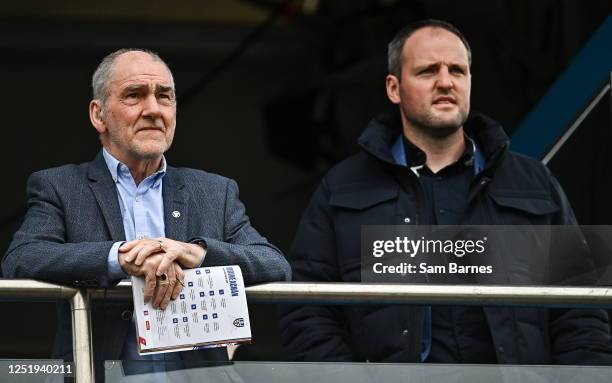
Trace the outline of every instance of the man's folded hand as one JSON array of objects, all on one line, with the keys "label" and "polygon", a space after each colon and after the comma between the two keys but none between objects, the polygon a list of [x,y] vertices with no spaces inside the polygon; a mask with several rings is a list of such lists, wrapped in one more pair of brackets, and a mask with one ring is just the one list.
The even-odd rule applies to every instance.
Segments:
[{"label": "man's folded hand", "polygon": [[128,254],[120,250],[119,257],[119,262],[121,267],[127,274],[135,276],[141,276],[145,278],[144,302],[148,302],[151,298],[153,307],[158,308],[165,309],[171,299],[174,300],[179,294],[183,286],[184,274],[180,265],[172,261],[166,271],[157,275],[160,265],[164,259],[163,253],[158,253],[147,256],[139,266],[134,261],[128,261]]}]

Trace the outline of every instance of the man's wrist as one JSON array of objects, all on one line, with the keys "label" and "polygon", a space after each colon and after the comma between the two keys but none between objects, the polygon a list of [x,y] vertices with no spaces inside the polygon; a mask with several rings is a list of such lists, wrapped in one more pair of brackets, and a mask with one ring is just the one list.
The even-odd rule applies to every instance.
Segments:
[{"label": "man's wrist", "polygon": [[108,276],[110,280],[113,280],[125,278],[130,275],[124,271],[119,258],[120,258],[119,247],[126,241],[120,241],[114,243],[110,249],[107,261],[108,261]]},{"label": "man's wrist", "polygon": [[196,253],[197,255],[201,254],[200,261],[193,267],[199,267],[202,265],[206,255],[208,248],[206,241],[200,238],[193,240],[189,244],[195,245]]}]

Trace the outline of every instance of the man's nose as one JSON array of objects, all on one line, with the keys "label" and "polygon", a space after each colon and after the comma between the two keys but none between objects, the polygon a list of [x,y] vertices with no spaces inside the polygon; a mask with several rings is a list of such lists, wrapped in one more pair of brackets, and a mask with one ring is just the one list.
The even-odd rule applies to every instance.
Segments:
[{"label": "man's nose", "polygon": [[144,104],[143,115],[146,116],[154,117],[158,117],[160,114],[161,109],[156,96],[154,95],[156,94],[149,94],[144,100]]},{"label": "man's nose", "polygon": [[437,79],[436,82],[437,87],[445,89],[449,89],[453,88],[454,84],[453,83],[453,79],[448,70],[448,68],[444,67],[442,67],[438,73]]}]

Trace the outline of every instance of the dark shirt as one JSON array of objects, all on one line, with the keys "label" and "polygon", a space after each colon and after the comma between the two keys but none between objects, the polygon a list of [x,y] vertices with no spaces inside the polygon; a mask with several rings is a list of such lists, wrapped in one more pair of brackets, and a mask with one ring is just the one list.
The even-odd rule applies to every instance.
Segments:
[{"label": "dark shirt", "polygon": [[[497,363],[494,347],[485,315],[481,307],[442,306],[432,306],[432,327],[431,350],[425,362],[436,363]],[[469,188],[474,176],[474,147],[470,138],[466,137],[466,148],[459,160],[435,173],[425,166],[426,154],[404,138],[404,148],[410,168],[415,170],[419,177],[420,184],[423,190],[428,222],[435,225],[459,225],[468,204]],[[452,279],[453,275],[445,274],[443,283],[463,284],[476,282],[464,274],[460,279]],[[470,262],[465,256],[457,262]]]}]

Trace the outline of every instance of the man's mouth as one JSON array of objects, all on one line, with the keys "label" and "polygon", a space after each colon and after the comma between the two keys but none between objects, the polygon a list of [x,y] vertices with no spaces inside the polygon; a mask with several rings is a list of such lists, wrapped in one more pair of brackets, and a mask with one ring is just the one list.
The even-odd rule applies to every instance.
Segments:
[{"label": "man's mouth", "polygon": [[433,104],[436,105],[455,104],[456,104],[456,101],[454,97],[448,96],[440,96],[435,98],[434,97]]},{"label": "man's mouth", "polygon": [[164,128],[160,127],[148,126],[146,127],[142,127],[137,129],[137,132],[144,131],[159,131],[163,133],[164,132]]}]

